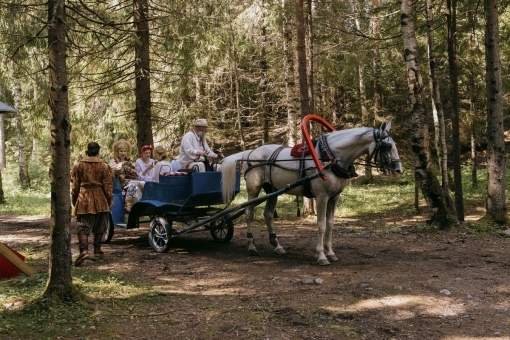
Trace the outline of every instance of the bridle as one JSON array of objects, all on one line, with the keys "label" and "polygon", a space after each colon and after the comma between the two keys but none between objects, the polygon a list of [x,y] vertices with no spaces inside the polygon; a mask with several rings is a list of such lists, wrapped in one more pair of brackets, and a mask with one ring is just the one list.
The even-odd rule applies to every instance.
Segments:
[{"label": "bridle", "polygon": [[[388,155],[393,145],[388,141],[391,137],[389,133],[382,137],[380,129],[374,129],[373,134],[375,145],[374,149],[370,155],[369,159],[364,163],[357,163],[345,161],[336,158],[329,146],[326,139],[326,134],[322,134],[318,136],[319,151],[321,160],[331,162],[325,167],[331,167],[332,172],[337,176],[341,178],[352,178],[358,176],[355,171],[354,165],[362,165],[376,168],[380,171],[384,171],[385,165],[401,161],[398,159],[393,159]],[[338,163],[348,163],[347,169]],[[380,164],[376,163],[378,158]]]},{"label": "bridle", "polygon": [[[384,136],[382,136],[380,129],[374,129],[373,134],[374,140],[376,144],[374,149],[370,155],[370,160],[374,160],[373,166],[378,168],[381,172],[385,169],[385,165],[390,164],[394,162],[400,162],[400,159],[392,159],[389,155],[392,147],[391,143],[385,140],[392,139],[389,133]],[[379,157],[380,164],[377,164],[377,157]]]}]

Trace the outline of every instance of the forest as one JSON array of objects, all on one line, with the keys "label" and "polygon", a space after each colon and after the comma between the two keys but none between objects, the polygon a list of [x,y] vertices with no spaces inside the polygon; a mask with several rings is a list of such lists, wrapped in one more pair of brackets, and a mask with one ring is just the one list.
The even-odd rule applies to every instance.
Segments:
[{"label": "forest", "polygon": [[[510,48],[505,42],[510,34],[509,1],[411,1],[357,0],[337,1],[271,0],[75,1],[52,0],[45,2],[19,0],[0,2],[0,100],[17,109],[18,114],[0,115],[0,168],[18,166],[20,186],[31,188],[31,167],[49,168],[53,193],[65,193],[68,187],[56,186],[57,171],[68,168],[83,155],[87,142],[94,140],[102,144],[101,157],[108,160],[114,141],[125,137],[136,145],[163,145],[175,152],[181,138],[195,118],[207,118],[211,126],[209,137],[213,148],[226,154],[270,143],[293,145],[301,141],[299,130],[300,118],[311,112],[321,116],[339,129],[357,126],[378,126],[384,120],[393,120],[393,136],[407,156],[406,165],[416,169],[416,177],[429,204],[437,210],[434,217],[440,223],[448,225],[463,219],[460,168],[463,163],[471,165],[475,183],[477,167],[487,161],[489,176],[487,207],[496,220],[506,220],[505,187],[498,179],[505,173],[505,119],[508,115],[508,71]],[[448,195],[448,170],[453,170],[454,199]]]},{"label": "forest", "polygon": [[[291,146],[299,136],[287,123],[299,124],[299,119],[292,118],[301,106],[297,51],[301,42],[297,36],[295,1],[181,1],[175,0],[170,2],[133,1],[78,1],[66,3],[66,24],[67,66],[72,160],[81,157],[87,141],[96,140],[105,146],[103,157],[109,157],[110,147],[116,139],[126,138],[140,145],[140,139],[155,145],[163,144],[173,150],[196,117],[208,118],[212,124],[211,135],[215,148],[241,149],[282,140]],[[383,120],[392,119],[398,127],[398,139],[409,140],[411,118],[402,34],[400,26],[400,2],[351,0],[347,1],[302,1],[305,39],[308,100],[305,111],[316,113],[340,128],[352,125],[374,126]],[[34,1],[10,1],[0,3],[0,99],[19,110],[19,114],[4,116],[5,153],[11,163],[16,155],[26,164],[48,163],[49,152],[48,61],[47,4]],[[456,4],[455,45],[457,97],[452,99],[449,67],[448,36],[449,14],[446,1],[416,2],[416,34],[422,71],[424,100],[433,136],[433,110],[428,61],[432,57],[447,130],[447,144],[451,146],[451,107],[458,107],[460,122],[460,139],[463,152],[470,149],[472,135],[479,150],[483,148],[487,114],[485,84],[484,18],[483,3],[479,1],[462,1]],[[500,41],[506,41],[509,35],[507,1],[500,1]],[[508,46],[501,44],[503,95],[508,94]],[[149,128],[152,134],[144,137],[142,131]]]}]

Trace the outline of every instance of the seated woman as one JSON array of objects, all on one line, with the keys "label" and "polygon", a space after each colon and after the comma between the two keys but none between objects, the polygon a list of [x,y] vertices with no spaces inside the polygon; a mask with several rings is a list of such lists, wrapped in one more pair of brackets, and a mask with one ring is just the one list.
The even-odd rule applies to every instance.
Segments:
[{"label": "seated woman", "polygon": [[172,172],[176,170],[174,170],[171,163],[168,159],[167,152],[163,146],[159,146],[154,149],[153,156],[156,162],[156,164],[153,170],[153,174],[152,179],[153,182],[159,182],[159,177],[160,173]]},{"label": "seated woman", "polygon": [[139,157],[136,161],[135,164],[136,171],[138,175],[138,180],[145,182],[148,181],[152,181],[153,172],[154,172],[155,163],[151,156],[153,148],[149,145],[145,145],[141,147],[140,159]]},{"label": "seated woman", "polygon": [[113,144],[113,157],[109,162],[110,167],[112,168],[115,176],[119,178],[125,197],[125,211],[129,213],[133,204],[137,202],[141,197],[141,188],[135,168],[129,157],[132,149],[131,145],[128,141],[121,139]]}]

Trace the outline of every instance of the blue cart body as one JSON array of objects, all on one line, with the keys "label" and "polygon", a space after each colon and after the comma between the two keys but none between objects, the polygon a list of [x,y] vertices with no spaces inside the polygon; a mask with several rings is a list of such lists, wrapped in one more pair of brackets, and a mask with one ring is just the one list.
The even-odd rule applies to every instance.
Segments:
[{"label": "blue cart body", "polygon": [[[127,216],[124,212],[124,198],[122,194],[122,189],[119,179],[115,178],[113,187],[114,203],[111,212],[114,226],[130,229],[139,227],[141,217],[165,215],[168,220],[182,222],[188,224],[201,218],[222,210],[212,206],[223,204],[220,172],[195,172],[184,176],[166,176],[160,175],[160,182],[146,182],[141,199],[133,205],[130,212]],[[240,173],[238,170],[236,178],[235,195],[240,191]]]}]

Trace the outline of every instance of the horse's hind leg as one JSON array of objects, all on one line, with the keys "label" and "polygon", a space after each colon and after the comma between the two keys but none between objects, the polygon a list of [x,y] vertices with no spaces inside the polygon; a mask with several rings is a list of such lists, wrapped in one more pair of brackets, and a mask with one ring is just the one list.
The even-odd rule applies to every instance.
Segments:
[{"label": "horse's hind leg", "polygon": [[269,236],[270,243],[274,248],[275,253],[280,254],[278,255],[286,254],[285,250],[280,245],[276,236],[274,225],[273,220],[274,222],[274,213],[278,197],[276,196],[268,199],[265,206],[264,215],[267,228]]}]

